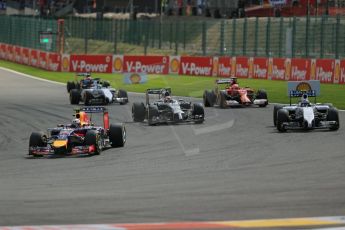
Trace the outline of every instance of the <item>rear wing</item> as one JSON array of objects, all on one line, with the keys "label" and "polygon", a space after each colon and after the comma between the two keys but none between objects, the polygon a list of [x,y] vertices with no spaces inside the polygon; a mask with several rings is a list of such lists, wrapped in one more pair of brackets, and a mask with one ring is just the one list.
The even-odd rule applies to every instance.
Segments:
[{"label": "rear wing", "polygon": [[171,88],[153,88],[151,89],[147,89],[146,92],[146,104],[149,104],[149,95],[158,95],[159,99],[164,95],[171,95]]},{"label": "rear wing", "polygon": [[316,104],[316,97],[320,95],[320,81],[318,80],[310,80],[306,81],[289,81],[288,84],[288,95],[290,99],[290,106],[292,98],[301,97],[304,95],[306,95],[309,97],[314,97],[314,101]]},{"label": "rear wing", "polygon": [[218,79],[216,80],[216,84],[229,84],[233,82],[233,80],[229,78],[225,79]]},{"label": "rear wing", "polygon": [[93,113],[103,113],[107,111],[107,108],[103,107],[95,106],[91,106],[93,107],[84,107],[76,109],[75,108],[76,113],[78,112]]},{"label": "rear wing", "polygon": [[81,73],[77,73],[76,76],[81,77],[90,77],[91,75],[91,73],[89,72],[85,72]]}]

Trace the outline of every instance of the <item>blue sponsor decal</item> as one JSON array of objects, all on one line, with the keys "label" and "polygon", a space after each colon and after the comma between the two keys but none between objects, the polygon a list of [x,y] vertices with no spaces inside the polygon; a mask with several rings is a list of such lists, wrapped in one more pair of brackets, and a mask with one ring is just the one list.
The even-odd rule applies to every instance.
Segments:
[{"label": "blue sponsor decal", "polygon": [[143,73],[125,73],[124,76],[124,83],[127,84],[142,84],[147,82],[147,74]]}]

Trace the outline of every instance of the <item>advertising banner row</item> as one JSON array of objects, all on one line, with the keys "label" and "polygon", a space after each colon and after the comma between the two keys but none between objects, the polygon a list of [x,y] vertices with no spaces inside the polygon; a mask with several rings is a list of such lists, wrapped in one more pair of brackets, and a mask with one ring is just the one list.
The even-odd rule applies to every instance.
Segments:
[{"label": "advertising banner row", "polygon": [[82,55],[66,54],[60,55],[55,53],[51,53],[15,46],[0,43],[0,59],[3,59],[52,71],[77,72],[116,73],[135,73],[158,74],[167,74],[201,76],[230,77],[261,79],[294,81],[309,80],[319,80],[323,83],[328,83],[345,84],[345,60],[323,59],[285,58],[238,57],[202,57],[180,56],[139,56],[117,55]]}]

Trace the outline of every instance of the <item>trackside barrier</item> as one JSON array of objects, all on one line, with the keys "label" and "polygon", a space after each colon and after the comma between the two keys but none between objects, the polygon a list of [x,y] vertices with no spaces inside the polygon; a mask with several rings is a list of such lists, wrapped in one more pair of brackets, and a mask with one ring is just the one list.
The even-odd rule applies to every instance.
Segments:
[{"label": "trackside barrier", "polygon": [[6,60],[18,63],[40,68],[51,71],[80,72],[115,73],[126,73],[131,72],[153,74],[174,74],[196,76],[204,76],[227,77],[234,76],[240,78],[245,78],[292,81],[318,80],[322,83],[337,84],[345,84],[345,59],[340,60],[336,59],[318,59],[296,58],[276,58],[254,57],[227,57],[229,56],[215,57],[173,56],[148,56],[110,55],[82,55],[66,54],[60,55],[56,53],[44,52],[39,50],[16,46],[0,43],[0,59]]}]

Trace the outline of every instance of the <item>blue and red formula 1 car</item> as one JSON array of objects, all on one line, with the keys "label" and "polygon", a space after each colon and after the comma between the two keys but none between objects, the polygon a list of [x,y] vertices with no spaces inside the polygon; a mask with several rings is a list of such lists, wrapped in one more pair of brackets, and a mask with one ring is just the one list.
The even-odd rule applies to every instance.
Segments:
[{"label": "blue and red formula 1 car", "polygon": [[[126,140],[126,130],[124,124],[109,124],[109,115],[105,107],[86,107],[84,108],[76,109],[74,114],[75,118],[70,125],[58,125],[57,127],[48,129],[47,133],[41,132],[35,132],[31,133],[29,141],[29,155],[36,157],[58,155],[85,155],[100,154],[103,149],[107,147],[124,147]],[[98,113],[103,113],[103,126],[97,126],[93,124],[92,119],[93,114],[97,114]]]}]

